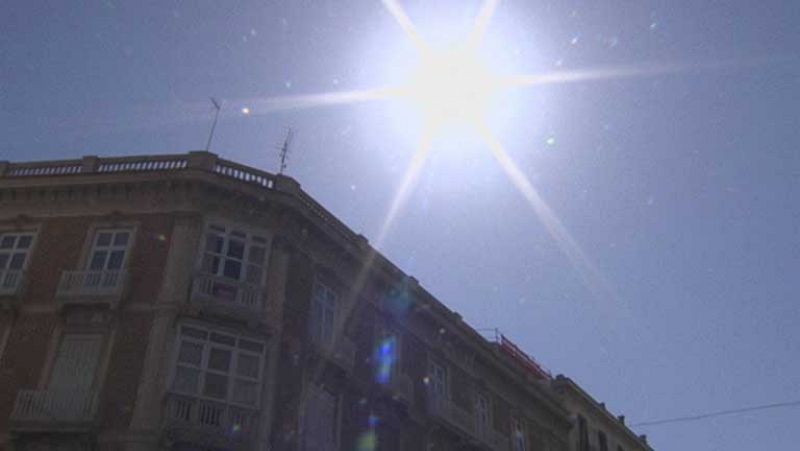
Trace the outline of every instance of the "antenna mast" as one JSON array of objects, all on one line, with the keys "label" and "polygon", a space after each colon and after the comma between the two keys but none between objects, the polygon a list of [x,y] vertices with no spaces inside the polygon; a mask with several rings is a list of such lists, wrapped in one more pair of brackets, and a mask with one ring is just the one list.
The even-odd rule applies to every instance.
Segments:
[{"label": "antenna mast", "polygon": [[214,118],[210,132],[209,137],[207,142],[206,151],[210,151],[210,145],[211,145],[215,129],[217,124],[218,118],[221,108],[221,103],[214,98],[210,97],[212,103],[215,110]]},{"label": "antenna mast", "polygon": [[288,155],[290,152],[290,148],[291,142],[293,138],[294,132],[292,128],[288,128],[287,135],[282,145],[279,147],[280,163],[278,174],[281,176],[287,167],[287,163]]}]

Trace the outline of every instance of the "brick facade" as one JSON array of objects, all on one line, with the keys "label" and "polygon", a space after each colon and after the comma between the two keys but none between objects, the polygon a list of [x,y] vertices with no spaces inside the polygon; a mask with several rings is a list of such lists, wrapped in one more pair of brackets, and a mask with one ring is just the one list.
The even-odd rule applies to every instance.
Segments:
[{"label": "brick facade", "polygon": [[[4,164],[0,180],[0,235],[29,230],[36,235],[19,284],[0,295],[0,447],[11,449],[187,450],[191,449],[284,450],[517,450],[512,443],[524,443],[525,451],[570,451],[575,414],[547,378],[532,374],[483,337],[308,196],[294,180],[245,167],[204,152],[156,157],[98,158],[57,162]],[[112,260],[111,253],[92,247],[111,240],[125,250],[125,259],[98,270],[94,265]],[[104,229],[129,231],[129,238],[98,238]],[[67,336],[88,351],[67,347]],[[16,274],[0,271],[0,282]],[[64,381],[80,388],[65,391]],[[516,437],[512,424],[522,431]]]}]

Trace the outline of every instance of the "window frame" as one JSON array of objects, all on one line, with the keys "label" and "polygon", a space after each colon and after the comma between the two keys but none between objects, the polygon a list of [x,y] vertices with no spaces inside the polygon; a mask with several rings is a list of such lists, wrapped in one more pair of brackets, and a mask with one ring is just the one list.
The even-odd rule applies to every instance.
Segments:
[{"label": "window frame", "polygon": [[[309,382],[306,387],[308,400],[312,395],[324,392],[328,394],[334,398],[334,407],[335,415],[332,423],[334,439],[335,443],[332,445],[332,449],[338,449],[341,442],[341,431],[343,411],[343,397],[341,393],[336,393],[318,385]],[[306,440],[308,436],[306,430],[309,407],[307,402],[302,411],[303,419],[302,425],[303,431],[302,451],[312,451],[318,448],[308,448],[309,444]],[[312,445],[317,444],[312,442]]]},{"label": "window frame", "polygon": [[[115,226],[109,227],[100,226],[93,228],[87,254],[83,266],[86,271],[108,272],[111,271],[126,271],[128,263],[132,249],[132,245],[135,231],[133,227],[121,227]],[[111,253],[120,250],[124,253],[119,268],[113,269],[108,269],[108,264],[111,260]],[[93,269],[92,266],[94,259],[95,253],[104,249],[107,254],[104,260],[103,267],[99,269]],[[111,239],[110,245],[106,245],[100,246],[98,243],[100,235],[104,233],[111,233]],[[125,245],[114,245],[117,235],[121,233],[127,233],[128,237]]]},{"label": "window frame", "polygon": [[430,389],[429,392],[436,396],[440,395],[435,388],[434,378],[435,370],[437,367],[442,370],[444,376],[442,382],[444,387],[442,395],[443,395],[445,400],[450,400],[450,372],[447,364],[441,362],[431,357],[428,362],[429,384]]},{"label": "window frame", "polygon": [[[511,439],[512,451],[527,451],[528,447],[526,432],[526,428],[523,419],[519,416],[512,416],[511,421]],[[517,446],[521,444],[521,448]]]},{"label": "window frame", "polygon": [[[271,236],[265,230],[252,227],[236,222],[213,218],[205,221],[198,245],[199,249],[195,266],[196,272],[205,275],[221,279],[230,283],[241,284],[249,284],[264,288],[266,282],[266,276],[269,263],[271,247]],[[251,249],[256,246],[263,247],[264,251],[257,279],[254,283],[247,280],[248,267],[254,264],[249,261]],[[236,237],[243,241],[244,247],[243,253],[240,259],[227,254],[230,248],[231,236],[238,232],[245,237]],[[241,266],[238,278],[234,279],[225,275],[225,263],[228,259],[238,261]],[[209,251],[209,236],[212,232],[223,238],[222,249],[218,252]],[[207,253],[219,259],[217,272],[207,270],[204,263]]]},{"label": "window frame", "polygon": [[[9,257],[4,268],[0,268],[0,272],[11,271],[26,271],[32,258],[33,253],[36,245],[39,232],[38,228],[26,228],[13,230],[9,229],[5,230],[0,230],[0,244],[7,235],[16,236],[14,243],[14,247],[7,249],[0,249],[0,255],[8,251]],[[31,235],[31,241],[24,251],[24,259],[20,268],[16,269],[10,269],[9,267],[13,259],[14,254],[19,254],[17,246],[21,237]]]},{"label": "window frame", "polygon": [[[476,427],[481,428],[481,432],[488,433],[494,429],[492,412],[493,410],[492,400],[490,394],[481,390],[474,390],[474,410],[476,425]],[[482,425],[478,420],[480,419],[478,406],[482,398],[485,402],[485,414],[486,422]]]},{"label": "window frame", "polygon": [[[221,404],[242,409],[260,410],[265,387],[264,383],[268,354],[268,341],[262,338],[210,325],[189,321],[183,321],[177,325],[172,355],[170,359],[170,376],[167,391],[173,394]],[[224,399],[209,396],[205,394],[206,373],[218,375],[224,375],[227,379],[227,385]],[[194,393],[176,389],[175,385],[179,367],[185,367],[191,370],[198,371],[197,381]],[[246,404],[234,401],[235,384],[239,381],[256,384],[255,402],[251,404]],[[184,341],[202,346],[199,365],[179,361],[181,348]],[[227,372],[209,367],[209,362],[211,350],[216,348],[226,350],[230,353]],[[256,356],[258,360],[256,367],[258,371],[256,377],[245,376],[238,374],[240,355]],[[261,353],[239,347],[241,340],[259,344],[262,348]],[[236,342],[231,345],[212,340],[212,333],[233,338]],[[206,333],[205,339],[182,334],[184,328],[195,329]]]},{"label": "window frame", "polygon": [[[316,276],[313,281],[310,301],[309,318],[308,324],[311,341],[321,346],[330,346],[334,343],[336,330],[340,319],[341,292],[336,286]],[[329,334],[325,333],[326,324],[328,324],[326,316],[327,307],[331,307],[330,329]],[[319,289],[325,294],[324,299],[317,296]],[[321,308],[321,316],[317,312],[318,303]],[[329,293],[333,295],[333,298],[328,297]],[[330,306],[325,304],[330,302]]]}]

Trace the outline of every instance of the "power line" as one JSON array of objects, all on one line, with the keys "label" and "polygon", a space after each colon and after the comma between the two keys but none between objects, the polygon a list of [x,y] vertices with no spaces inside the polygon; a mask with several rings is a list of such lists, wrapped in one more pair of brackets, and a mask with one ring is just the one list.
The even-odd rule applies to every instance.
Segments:
[{"label": "power line", "polygon": [[795,401],[767,404],[742,408],[718,411],[695,415],[678,417],[660,420],[647,421],[634,424],[630,426],[649,426],[673,423],[695,421],[715,417],[771,409],[783,407],[800,406],[800,400]]}]

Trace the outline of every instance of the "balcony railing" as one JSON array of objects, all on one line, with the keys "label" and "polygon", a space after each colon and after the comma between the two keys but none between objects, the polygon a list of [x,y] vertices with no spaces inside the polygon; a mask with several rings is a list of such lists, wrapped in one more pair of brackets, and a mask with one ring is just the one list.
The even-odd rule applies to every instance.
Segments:
[{"label": "balcony railing", "polygon": [[54,161],[28,162],[12,163],[0,160],[0,178],[23,178],[55,176],[62,177],[84,176],[95,174],[126,174],[139,173],[178,174],[190,171],[199,171],[212,174],[223,179],[235,180],[265,190],[286,192],[296,196],[297,200],[321,220],[346,239],[361,243],[363,238],[356,234],[302,190],[297,182],[285,176],[272,174],[258,169],[223,159],[210,152],[201,151],[184,154],[158,155],[147,155],[120,157],[108,157],[86,156],[81,159]]},{"label": "balcony railing", "polygon": [[24,278],[24,272],[17,270],[0,270],[0,296],[17,296],[20,292]]},{"label": "balcony railing", "polygon": [[192,302],[201,306],[226,314],[249,319],[262,314],[264,310],[263,294],[265,290],[260,286],[237,281],[227,278],[200,273],[195,275],[193,283]]},{"label": "balcony railing", "polygon": [[318,353],[325,358],[330,360],[344,369],[348,371],[352,370],[355,362],[356,347],[354,342],[350,339],[346,337],[342,337],[334,342],[324,343],[314,342],[314,347]]},{"label": "balcony railing", "polygon": [[428,400],[428,414],[439,419],[465,433],[471,436],[475,435],[475,418],[470,412],[445,397],[429,393]]},{"label": "balcony railing", "polygon": [[10,418],[12,428],[23,429],[30,427],[40,429],[57,429],[83,426],[88,427],[94,422],[96,411],[96,397],[94,391],[88,390],[19,390],[15,402]]},{"label": "balcony railing", "polygon": [[236,447],[235,444],[246,442],[251,438],[256,427],[257,409],[234,406],[223,403],[179,394],[168,393],[164,420],[173,440],[193,442],[209,446],[228,447]]},{"label": "balcony railing", "polygon": [[56,295],[63,304],[106,304],[113,308],[117,305],[124,291],[128,276],[127,271],[98,271],[85,270],[81,271],[63,271]]}]

